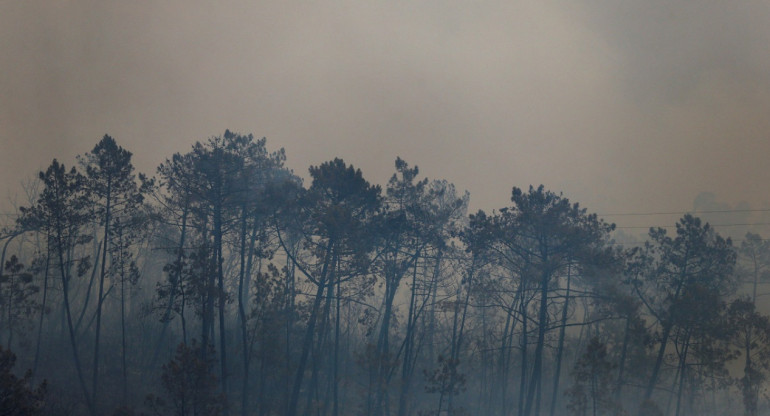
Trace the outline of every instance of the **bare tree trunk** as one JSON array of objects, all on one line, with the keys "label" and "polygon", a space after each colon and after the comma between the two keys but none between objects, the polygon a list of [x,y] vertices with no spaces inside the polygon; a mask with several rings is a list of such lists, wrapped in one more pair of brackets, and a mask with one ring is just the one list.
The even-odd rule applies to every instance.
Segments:
[{"label": "bare tree trunk", "polygon": [[[463,299],[462,313],[459,324],[459,328],[456,329],[457,325],[457,320],[456,316],[458,313],[456,305],[455,309],[455,315],[453,333],[451,357],[457,367],[459,364],[459,356],[463,338],[464,329],[472,286],[472,284],[474,273],[474,268],[476,264],[476,258],[474,257],[471,267],[467,277],[467,286],[464,301]],[[451,388],[448,395],[447,402],[447,410],[451,413],[453,409],[454,388]],[[458,291],[458,298],[462,287],[461,285]],[[454,385],[454,379],[449,382]]]},{"label": "bare tree trunk", "polygon": [[[218,188],[218,193],[214,208],[214,252],[215,270],[217,281],[217,294],[218,304],[220,349],[221,389],[226,398],[229,392],[228,387],[227,346],[226,341],[225,314],[225,301],[226,299],[224,287],[223,256],[223,224],[223,217],[221,202],[220,188]],[[228,416],[228,406],[224,406],[223,415]]]},{"label": "bare tree trunk", "polygon": [[[249,398],[250,349],[248,343],[248,334],[246,322],[246,315],[244,301],[244,290],[245,276],[247,272],[246,257],[246,237],[247,219],[246,210],[244,206],[242,213],[240,236],[240,265],[238,289],[238,315],[240,323],[242,347],[243,371],[243,375],[241,397],[241,415],[246,416]],[[252,234],[251,243],[252,247],[255,238],[254,234]],[[249,250],[250,257],[253,250]]]},{"label": "bare tree trunk", "polygon": [[621,350],[621,355],[619,360],[618,369],[618,376],[614,394],[616,402],[620,402],[622,389],[624,383],[625,361],[626,361],[628,345],[630,340],[630,326],[631,318],[627,317],[625,326],[623,344]]},{"label": "bare tree trunk", "polygon": [[568,312],[569,304],[571,277],[571,264],[568,268],[566,288],[565,299],[562,314],[561,325],[559,335],[556,366],[554,377],[553,389],[552,393],[550,411],[550,416],[554,416],[558,397],[562,361]]},{"label": "bare tree trunk", "polygon": [[92,269],[91,274],[88,285],[86,291],[85,299],[76,323],[75,326],[75,332],[78,333],[80,332],[81,325],[90,303],[90,299],[92,291],[93,284],[96,279],[96,274],[101,262],[100,258],[101,256],[104,241],[100,241],[96,246],[95,257],[95,262]]},{"label": "bare tree trunk", "polygon": [[69,287],[68,289],[69,277],[67,271],[67,264],[64,260],[63,246],[61,232],[57,235],[58,245],[58,251],[62,283],[62,287],[67,326],[73,354],[74,361],[78,378],[89,412],[92,416],[96,416],[97,414],[92,401],[92,398],[87,389],[83,373],[80,359],[72,320],[69,296]]},{"label": "bare tree trunk", "polygon": [[[177,251],[176,264],[176,277],[172,284],[167,305],[162,319],[163,325],[155,347],[150,365],[154,367],[162,345],[164,336],[170,322],[173,305],[178,289],[181,283],[183,266],[182,261],[184,253],[184,247],[186,236],[188,212],[189,212],[189,204],[185,202],[181,220],[181,227],[179,243]],[[180,313],[182,322],[183,334],[183,339],[185,344],[187,343],[186,330],[186,326],[184,320],[184,308]]]},{"label": "bare tree trunk", "polygon": [[126,316],[125,285],[126,276],[125,275],[125,261],[123,248],[124,246],[122,228],[118,228],[118,245],[119,249],[118,254],[118,263],[120,266],[120,303],[121,325],[121,341],[122,381],[122,403],[125,407],[127,403],[128,393],[127,362],[126,322],[125,317]]},{"label": "bare tree trunk", "polygon": [[437,302],[436,300],[438,285],[438,281],[441,269],[440,270],[443,253],[440,249],[437,255],[436,262],[432,278],[430,284],[430,306],[428,320],[427,342],[428,350],[428,356],[431,360],[435,358],[434,344],[435,330],[436,325],[435,310]]},{"label": "bare tree trunk", "polygon": [[685,337],[685,341],[684,348],[680,361],[679,382],[677,396],[676,409],[675,416],[679,416],[680,414],[682,397],[687,365],[686,361],[689,348],[690,340],[690,336],[689,331]]},{"label": "bare tree trunk", "polygon": [[[384,307],[383,316],[377,346],[377,350],[374,385],[376,390],[376,398],[373,411],[375,416],[381,415],[388,399],[388,374],[390,370],[389,332],[393,301],[397,290],[399,279],[394,275],[386,277]],[[394,270],[394,274],[398,272]]]},{"label": "bare tree trunk", "polygon": [[111,189],[112,177],[108,175],[107,180],[106,207],[105,214],[104,233],[103,240],[104,246],[102,253],[98,295],[97,302],[96,321],[94,351],[94,358],[92,382],[93,404],[95,411],[97,407],[98,391],[99,359],[100,340],[101,326],[102,310],[104,298],[104,282],[106,275],[106,256],[109,249],[109,236],[111,221],[111,205],[112,201]]},{"label": "bare tree trunk", "polygon": [[490,394],[489,383],[489,379],[490,355],[488,346],[492,344],[488,341],[488,333],[489,331],[486,314],[486,307],[482,306],[481,309],[481,321],[482,333],[480,356],[480,370],[479,391],[476,408],[483,412],[483,414],[492,414],[491,407],[492,395]]},{"label": "bare tree trunk", "polygon": [[[290,260],[291,256],[287,256],[287,267],[288,273],[285,290],[286,313],[285,334],[285,389],[284,393],[285,407],[286,414],[289,414],[289,402],[291,391],[291,381],[290,377],[291,369],[291,350],[292,330],[294,322],[294,308],[295,286],[295,277],[296,267],[292,261]],[[292,249],[287,247],[287,250]]]},{"label": "bare tree trunk", "polygon": [[[333,242],[329,241],[326,249],[325,258],[322,268],[321,277],[317,283],[317,290],[306,330],[301,354],[289,401],[287,416],[295,416],[301,387],[303,379],[308,356],[311,348],[314,335],[316,322],[326,283],[326,277],[331,256],[332,246]],[[292,259],[295,265],[297,263]]]},{"label": "bare tree trunk", "polygon": [[[539,383],[542,376],[542,360],[545,341],[545,335],[547,328],[547,324],[548,316],[547,312],[548,300],[549,280],[550,276],[547,271],[543,271],[541,276],[540,293],[540,302],[538,318],[538,335],[533,366],[533,372],[526,400],[524,416],[529,416],[531,412],[535,397],[537,383]],[[546,257],[542,261],[546,263]]]},{"label": "bare tree trunk", "polygon": [[[21,235],[20,231],[9,236],[3,247],[2,254],[0,257],[0,278],[2,278],[4,273],[6,252],[7,248],[10,243],[16,236]],[[8,286],[12,289],[8,300],[9,306],[8,320],[9,336],[7,346],[11,350],[12,331],[13,323],[11,320],[11,311],[13,296],[12,290],[13,286],[12,283]],[[0,323],[2,323],[2,314],[0,314]]]},{"label": "bare tree trunk", "polygon": [[[322,358],[322,353],[324,345],[328,338],[328,329],[333,293],[336,282],[334,272],[328,273],[327,281],[328,281],[325,298],[317,340],[314,348],[312,365],[311,370],[311,376],[306,404],[306,414],[310,414],[313,408],[313,404],[312,400],[315,396],[317,403],[321,403],[318,387],[318,379],[319,367],[325,362]],[[334,270],[337,259],[336,255],[332,254],[331,269]]]},{"label": "bare tree trunk", "polygon": [[[659,372],[662,365],[667,344],[674,322],[673,310],[670,317],[669,316],[667,321],[663,322],[663,331],[661,341],[653,371],[645,391],[644,400],[649,400],[651,397],[658,378]],[[685,259],[684,268],[681,273],[677,288],[671,302],[675,303],[678,299],[684,284],[684,279],[687,273],[687,259]]]},{"label": "bare tree trunk", "polygon": [[339,416],[339,354],[340,334],[341,318],[340,320],[341,306],[341,285],[338,281],[337,287],[336,301],[335,324],[334,349],[333,355],[332,378],[333,397],[332,398],[333,405],[332,406],[332,416]]},{"label": "bare tree trunk", "polygon": [[521,365],[518,410],[520,416],[524,415],[527,390],[527,384],[529,380],[528,376],[528,313],[527,309],[528,305],[524,298],[524,294],[522,292],[521,307],[522,327],[522,331],[520,343],[521,347]]},{"label": "bare tree trunk", "polygon": [[415,314],[417,271],[418,267],[416,261],[413,270],[413,275],[407,321],[407,328],[404,343],[404,355],[402,363],[401,382],[401,386],[399,398],[398,412],[398,416],[405,416],[407,408],[408,395],[411,384],[411,370],[410,366],[412,351],[412,345],[414,340]]},{"label": "bare tree trunk", "polygon": [[42,333],[44,318],[46,311],[48,287],[49,270],[50,262],[50,247],[47,247],[46,260],[44,272],[44,276],[42,300],[39,322],[38,323],[38,330],[33,368],[33,377],[37,374],[38,362],[39,364],[40,349],[42,337]]}]

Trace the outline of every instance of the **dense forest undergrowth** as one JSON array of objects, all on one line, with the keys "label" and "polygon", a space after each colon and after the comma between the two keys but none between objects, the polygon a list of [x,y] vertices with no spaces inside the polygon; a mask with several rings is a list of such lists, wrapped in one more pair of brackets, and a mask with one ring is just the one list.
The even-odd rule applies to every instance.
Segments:
[{"label": "dense forest undergrowth", "polygon": [[770,366],[770,319],[755,307],[770,273],[770,242],[751,232],[735,244],[696,216],[685,214],[672,229],[652,228],[645,243],[626,248],[613,239],[615,226],[544,186],[512,189],[510,205],[491,212],[468,213],[469,196],[446,181],[424,179],[417,168],[398,158],[393,176],[384,187],[368,183],[360,170],[337,158],[310,168],[307,184],[286,167],[284,150],[268,151],[266,140],[227,131],[168,158],[149,176],[135,173],[129,152],[107,135],[70,168],[56,160],[24,189],[26,198],[1,231],[0,329],[0,413],[11,415],[436,415],[756,415],[770,412],[767,383]]}]

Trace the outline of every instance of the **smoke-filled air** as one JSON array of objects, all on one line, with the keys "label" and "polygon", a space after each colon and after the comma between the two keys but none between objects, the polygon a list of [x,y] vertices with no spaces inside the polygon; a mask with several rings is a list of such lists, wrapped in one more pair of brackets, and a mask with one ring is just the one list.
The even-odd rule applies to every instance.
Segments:
[{"label": "smoke-filled air", "polygon": [[770,2],[590,1],[199,1],[0,0],[0,414],[12,416],[685,416],[770,415],[770,123]]}]

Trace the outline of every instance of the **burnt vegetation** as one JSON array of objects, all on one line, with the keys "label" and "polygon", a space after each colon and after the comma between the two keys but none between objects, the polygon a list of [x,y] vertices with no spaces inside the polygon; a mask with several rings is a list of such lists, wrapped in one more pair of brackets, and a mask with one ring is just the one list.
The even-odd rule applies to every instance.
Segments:
[{"label": "burnt vegetation", "polygon": [[735,244],[697,216],[683,215],[674,229],[652,228],[645,243],[624,248],[613,239],[615,226],[544,186],[512,190],[509,206],[489,212],[468,213],[469,196],[445,181],[423,178],[418,168],[397,157],[394,174],[383,187],[369,182],[359,169],[338,158],[309,168],[309,184],[286,167],[284,150],[269,151],[266,140],[227,131],[166,159],[151,177],[134,172],[131,153],[107,135],[70,168],[55,159],[27,190],[28,200],[2,230],[0,290],[0,415],[376,415],[517,415],[686,415],[761,414],[770,410],[767,393],[770,364],[770,320],[756,303],[770,271],[770,244],[755,233]]}]

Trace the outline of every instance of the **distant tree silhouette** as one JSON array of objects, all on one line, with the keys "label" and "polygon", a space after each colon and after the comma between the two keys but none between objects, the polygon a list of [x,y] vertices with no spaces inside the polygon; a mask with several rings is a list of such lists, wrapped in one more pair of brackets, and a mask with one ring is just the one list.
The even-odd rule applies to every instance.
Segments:
[{"label": "distant tree silhouette", "polygon": [[[281,176],[290,176],[283,168],[285,157],[283,150],[270,153],[266,150],[266,139],[256,139],[251,135],[242,135],[226,130],[224,134],[193,145],[192,150],[185,154],[175,154],[159,166],[160,184],[167,192],[162,199],[166,204],[170,218],[181,218],[181,232],[175,260],[166,268],[169,281],[162,293],[166,309],[162,319],[167,323],[179,303],[177,299],[183,284],[182,274],[191,251],[198,252],[198,262],[206,261],[199,255],[206,255],[210,264],[203,273],[197,274],[199,293],[203,295],[201,313],[201,343],[208,344],[214,333],[215,321],[218,312],[220,380],[224,393],[228,393],[227,328],[227,304],[236,298],[241,334],[242,347],[248,342],[244,324],[248,310],[248,287],[255,256],[270,257],[255,246],[258,238],[265,238],[266,222],[263,215],[261,194],[270,182]],[[237,298],[231,294],[235,291],[227,284],[224,262],[228,258],[237,259],[238,271]],[[248,398],[249,359],[247,348],[241,348],[244,372],[244,403]],[[204,361],[208,351],[203,348]]]},{"label": "distant tree silhouette", "polygon": [[[551,329],[549,322],[549,307],[553,304],[554,293],[560,286],[562,277],[570,278],[573,265],[589,264],[603,258],[608,250],[609,234],[614,227],[561,195],[547,190],[541,185],[537,188],[530,186],[528,192],[514,186],[511,197],[512,205],[500,210],[500,214],[490,219],[495,234],[496,251],[511,275],[509,285],[515,286],[521,325],[521,375],[519,397],[519,415],[539,414],[543,392],[542,386],[547,332]],[[528,348],[530,332],[536,337],[530,373]],[[477,214],[478,221],[485,216]],[[557,350],[557,356],[563,353]],[[532,330],[527,325],[534,325]]]},{"label": "distant tree silhouette", "polygon": [[750,299],[740,298],[731,302],[728,311],[728,325],[726,330],[730,332],[731,341],[737,353],[743,355],[743,376],[736,379],[736,384],[741,392],[744,406],[744,415],[749,416],[754,416],[758,414],[758,403],[762,386],[766,383],[770,369],[770,318],[758,312],[754,304]]},{"label": "distant tree silhouette", "polygon": [[[695,342],[716,335],[719,309],[724,309],[724,299],[734,291],[733,268],[737,257],[730,239],[724,239],[708,224],[702,223],[700,219],[687,214],[677,223],[675,236],[669,236],[664,228],[650,229],[650,240],[643,249],[638,251],[633,261],[637,276],[632,281],[635,291],[651,315],[659,322],[660,329],[658,350],[643,398],[649,401],[659,379],[667,348],[673,340],[681,353],[678,362],[679,392],[677,402],[677,414],[679,409],[689,353],[712,353],[716,351],[691,350],[689,346],[699,344]],[[702,346],[711,346],[714,342],[700,342]]]},{"label": "distant tree silhouette", "polygon": [[34,206],[27,208],[21,208],[20,224],[27,229],[36,229],[45,236],[49,253],[55,258],[60,276],[66,322],[75,367],[83,395],[90,413],[95,416],[96,412],[84,378],[77,337],[72,317],[72,293],[75,282],[72,269],[76,269],[76,276],[81,277],[90,267],[90,260],[87,256],[78,258],[75,255],[75,248],[91,241],[92,237],[84,232],[84,226],[91,221],[90,198],[83,185],[85,178],[73,167],[69,171],[55,159],[45,172],[40,172],[39,177],[44,186]]},{"label": "distant tree silhouette", "polygon": [[[283,247],[294,265],[317,287],[304,336],[296,373],[289,400],[287,414],[292,416],[296,414],[300,391],[311,350],[315,350],[315,357],[319,356],[323,336],[315,337],[316,327],[320,320],[322,335],[325,331],[333,300],[334,289],[344,281],[363,274],[369,262],[367,257],[372,245],[369,222],[372,215],[379,209],[381,188],[366,181],[361,171],[337,158],[308,169],[313,180],[308,192],[301,192],[291,206],[287,207],[292,216],[288,226],[304,237],[302,242],[308,250],[307,261],[293,256],[279,233]],[[317,387],[317,361],[313,361],[309,391]],[[308,394],[308,405],[312,396]]]},{"label": "distant tree silhouette", "polygon": [[[124,302],[124,285],[128,274],[138,276],[138,271],[130,258],[132,254],[128,249],[132,241],[130,227],[138,225],[136,219],[149,184],[141,174],[140,178],[146,186],[140,187],[134,173],[134,168],[131,162],[132,153],[120,147],[112,137],[105,135],[90,152],[80,157],[80,162],[86,173],[84,183],[85,190],[94,206],[95,218],[103,230],[98,290],[92,376],[92,391],[94,407],[97,403],[102,321],[102,313],[105,296],[105,278],[110,277],[113,283],[117,281],[121,282],[121,326],[125,329]],[[124,399],[125,401],[126,381],[124,376]],[[122,344],[125,358],[125,338]],[[126,374],[125,359],[122,373]],[[110,265],[108,268],[108,252],[110,256]]]}]

